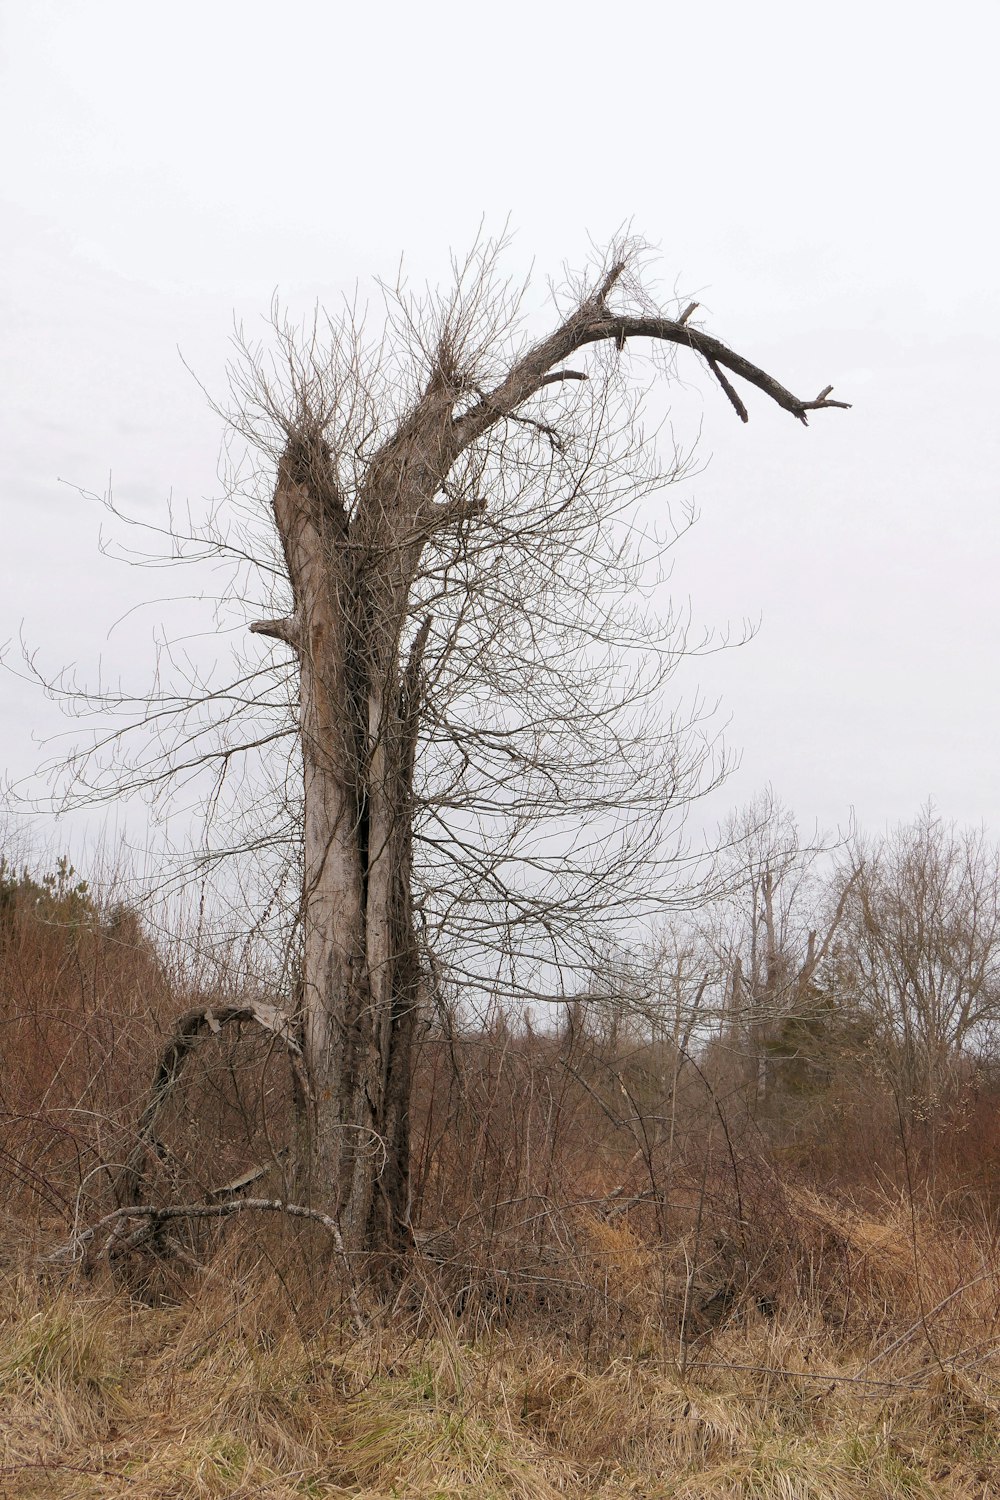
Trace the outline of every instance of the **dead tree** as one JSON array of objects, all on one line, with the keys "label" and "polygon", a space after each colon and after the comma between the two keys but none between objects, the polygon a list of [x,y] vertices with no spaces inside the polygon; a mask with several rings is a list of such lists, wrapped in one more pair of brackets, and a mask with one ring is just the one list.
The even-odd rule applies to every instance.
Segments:
[{"label": "dead tree", "polygon": [[[479,533],[490,534],[493,485],[501,508],[506,453],[513,468],[525,461],[518,440],[529,438],[533,475],[542,462],[576,471],[554,504],[552,486],[540,485],[531,528],[559,527],[562,508],[593,503],[588,489],[607,404],[579,420],[591,367],[568,363],[598,345],[622,355],[632,343],[678,346],[705,362],[743,422],[749,416],[732,378],[755,387],[803,424],[811,410],[835,406],[828,386],[814,400],[801,400],[747,359],[689,322],[693,306],[674,319],[650,309],[632,279],[629,255],[617,254],[546,338],[513,350],[479,284],[418,327],[425,376],[374,447],[365,448],[364,424],[377,416],[363,401],[345,404],[346,372],[294,364],[291,390],[280,403],[257,363],[243,382],[242,420],[252,432],[254,401],[282,430],[272,508],[293,597],[289,614],[250,625],[290,649],[297,665],[304,804],[302,923],[302,1025],[311,1096],[310,1188],[313,1200],[335,1207],[348,1250],[397,1250],[407,1242],[410,1088],[421,966],[413,906],[414,773],[428,680],[460,636],[463,602],[451,600],[452,628],[434,640],[435,614],[426,561],[450,537],[455,557],[474,557]],[[567,448],[591,450],[565,464]],[[529,620],[536,601],[522,601]]]},{"label": "dead tree", "polygon": [[[369,341],[351,312],[303,338],[276,319],[277,354],[241,343],[227,420],[262,456],[277,537],[269,617],[249,627],[275,643],[268,658],[251,662],[231,693],[199,688],[201,704],[249,705],[244,745],[230,726],[213,752],[225,778],[242,750],[291,744],[302,799],[286,821],[265,796],[244,797],[264,810],[256,845],[289,848],[300,872],[297,1036],[306,1080],[302,1197],[338,1221],[347,1254],[401,1251],[409,1242],[409,1145],[413,1051],[433,952],[446,951],[453,981],[468,987],[502,975],[529,1000],[572,951],[588,953],[662,894],[664,821],[703,787],[713,748],[698,714],[665,716],[663,688],[688,644],[683,616],[660,621],[640,603],[650,551],[635,525],[635,503],[683,471],[677,453],[663,470],[637,419],[638,395],[630,380],[632,350],[658,355],[663,375],[679,350],[706,366],[743,422],[749,414],[734,381],[752,386],[804,425],[811,411],[836,406],[829,387],[805,401],[692,321],[696,303],[668,317],[643,288],[637,249],[616,248],[594,277],[557,297],[557,327],[534,341],[523,332],[519,294],[495,276],[501,245],[481,246],[457,269],[454,293],[418,301],[391,294],[381,338]],[[198,766],[204,754],[190,717],[197,695],[130,700],[156,736],[173,711],[185,726],[157,779]],[[113,762],[107,795],[149,780],[148,756],[123,773],[118,730],[97,743]],[[270,673],[278,717],[261,726],[259,676]],[[82,796],[99,785],[86,758],[75,767]],[[259,537],[232,549],[250,567],[265,547]],[[294,722],[280,720],[294,697]]]}]

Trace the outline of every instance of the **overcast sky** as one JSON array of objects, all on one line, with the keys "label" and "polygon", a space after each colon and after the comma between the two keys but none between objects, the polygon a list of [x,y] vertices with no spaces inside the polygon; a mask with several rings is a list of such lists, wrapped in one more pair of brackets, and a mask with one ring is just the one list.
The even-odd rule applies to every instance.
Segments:
[{"label": "overcast sky", "polygon": [[[627,221],[658,249],[661,281],[702,301],[705,326],[806,398],[831,383],[853,411],[817,413],[807,430],[749,391],[750,425],[743,428],[705,371],[681,361],[689,387],[671,394],[679,437],[701,436],[702,472],[686,489],[703,516],[678,557],[674,585],[706,624],[760,620],[754,642],[699,669],[705,695],[720,698],[742,766],[712,806],[719,817],[768,782],[804,823],[843,824],[851,808],[871,830],[910,816],[931,796],[945,815],[1000,831],[997,641],[998,463],[997,5],[993,3],[669,3],[339,4],[175,0],[170,6],[5,0],[2,15],[3,391],[0,432],[4,565],[0,642],[24,634],[47,667],[71,660],[143,681],[157,609],[108,635],[108,626],[145,593],[170,591],[169,579],[131,573],[98,556],[99,511],[74,489],[113,490],[121,506],[157,520],[169,499],[197,502],[216,492],[221,426],[181,359],[218,392],[234,314],[252,324],[278,295],[295,309],[395,274],[401,253],[412,281],[446,279],[449,253],[509,219],[516,232],[510,269],[559,274]],[[39,758],[31,735],[51,726],[51,712],[32,690],[10,678],[2,684],[2,763],[20,776]]]}]

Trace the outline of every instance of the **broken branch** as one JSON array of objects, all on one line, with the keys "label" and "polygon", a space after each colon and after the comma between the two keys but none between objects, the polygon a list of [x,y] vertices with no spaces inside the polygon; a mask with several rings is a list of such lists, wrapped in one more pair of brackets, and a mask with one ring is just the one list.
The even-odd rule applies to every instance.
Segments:
[{"label": "broken branch", "polygon": [[302,1109],[308,1096],[308,1084],[302,1060],[302,1049],[289,1016],[275,1006],[255,1002],[199,1007],[184,1014],[178,1019],[157,1063],[148,1099],[137,1126],[135,1143],[123,1167],[120,1180],[123,1196],[134,1205],[143,1184],[143,1165],[153,1138],[153,1128],[160,1111],[177,1083],[186,1058],[205,1037],[216,1034],[227,1024],[252,1024],[265,1030],[285,1047],[291,1068],[297,1108]]},{"label": "broken branch", "polygon": [[251,632],[278,639],[297,650],[299,646],[299,628],[297,619],[294,615],[284,618],[252,622],[249,627]]},{"label": "broken branch", "polygon": [[49,1263],[79,1259],[82,1251],[106,1229],[111,1231],[100,1253],[109,1255],[132,1221],[139,1221],[139,1228],[124,1239],[123,1249],[136,1249],[163,1224],[178,1219],[216,1219],[246,1212],[278,1213],[318,1223],[329,1233],[348,1274],[348,1295],[356,1331],[361,1332],[363,1319],[351,1276],[350,1263],[339,1225],[335,1219],[319,1210],[277,1199],[244,1199],[224,1203],[171,1205],[163,1207],[148,1205],[132,1205],[119,1208],[104,1216],[89,1228],[78,1233],[45,1258]]},{"label": "broken branch", "polygon": [[540,386],[567,381],[586,381],[590,378],[585,372],[569,369],[565,369],[552,372],[545,376],[540,382]]},{"label": "broken branch", "polygon": [[709,355],[706,362],[733,406],[741,420],[746,424],[749,420],[749,414],[742,400],[733,386],[724,373],[716,360]]}]

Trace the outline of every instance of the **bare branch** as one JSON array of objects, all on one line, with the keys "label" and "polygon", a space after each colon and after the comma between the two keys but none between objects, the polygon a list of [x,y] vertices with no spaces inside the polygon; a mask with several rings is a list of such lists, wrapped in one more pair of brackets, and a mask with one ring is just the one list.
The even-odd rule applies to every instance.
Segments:
[{"label": "bare branch", "polygon": [[308,1085],[302,1061],[302,1047],[289,1016],[275,1007],[257,1002],[195,1008],[178,1019],[157,1063],[148,1099],[136,1128],[136,1141],[121,1173],[121,1183],[124,1194],[133,1204],[138,1197],[143,1183],[143,1164],[150,1146],[156,1119],[178,1081],[184,1062],[197,1045],[207,1036],[217,1035],[224,1026],[234,1024],[251,1024],[260,1027],[283,1045],[288,1053],[299,1102],[308,1097]]},{"label": "bare branch", "polygon": [[730,384],[719,375],[719,365],[761,390],[766,396],[805,424],[807,411],[829,407],[848,408],[848,403],[829,401],[830,386],[814,401],[804,401],[785,388],[768,373],[709,334],[690,328],[685,321],[694,309],[689,307],[679,320],[639,314],[612,313],[597,299],[580,306],[554,333],[526,353],[514,365],[505,380],[454,423],[458,452],[544,387],[553,365],[559,365],[576,350],[597,342],[613,340],[621,347],[627,338],[642,338],[681,345],[701,355],[710,365],[743,421],[745,409]]},{"label": "bare branch", "polygon": [[[105,1229],[110,1231],[107,1241],[97,1254],[112,1257],[126,1249],[135,1250],[151,1237],[161,1224],[182,1219],[195,1220],[220,1219],[243,1213],[276,1213],[317,1223],[329,1233],[344,1264],[347,1275],[348,1296],[356,1333],[362,1331],[364,1322],[353,1281],[349,1258],[339,1224],[332,1216],[313,1208],[276,1199],[244,1199],[225,1203],[168,1205],[163,1207],[148,1205],[131,1205],[119,1208],[104,1216],[93,1225],[75,1235],[45,1258],[48,1263],[76,1261]],[[126,1238],[123,1233],[132,1222],[138,1222],[140,1229]]]},{"label": "bare branch", "polygon": [[746,424],[749,420],[749,414],[742,400],[722,370],[718,363],[713,357],[709,356],[707,360],[709,367],[733,406],[741,420]]},{"label": "bare branch", "polygon": [[623,275],[628,265],[628,256],[619,256],[614,261],[603,278],[593,297],[593,302],[596,307],[604,309],[606,304],[606,299],[610,292]]},{"label": "bare branch", "polygon": [[587,381],[589,378],[588,373],[571,369],[565,369],[552,372],[543,378],[540,383],[543,387],[550,384],[568,381]]}]

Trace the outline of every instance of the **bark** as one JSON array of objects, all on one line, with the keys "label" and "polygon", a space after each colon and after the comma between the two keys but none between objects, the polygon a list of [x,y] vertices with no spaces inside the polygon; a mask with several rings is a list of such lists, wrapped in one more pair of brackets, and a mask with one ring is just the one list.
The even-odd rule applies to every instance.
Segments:
[{"label": "bark", "polygon": [[429,621],[418,632],[402,672],[399,663],[408,600],[426,531],[427,477],[410,483],[387,458],[376,472],[350,524],[320,434],[304,434],[288,444],[280,464],[273,506],[296,602],[293,619],[255,627],[290,643],[298,653],[304,786],[303,980],[302,1001],[303,1045],[313,1095],[305,1175],[312,1198],[335,1209],[349,1250],[399,1251],[409,1242],[409,1086],[420,967],[410,905],[411,787],[418,717],[420,667]]}]

